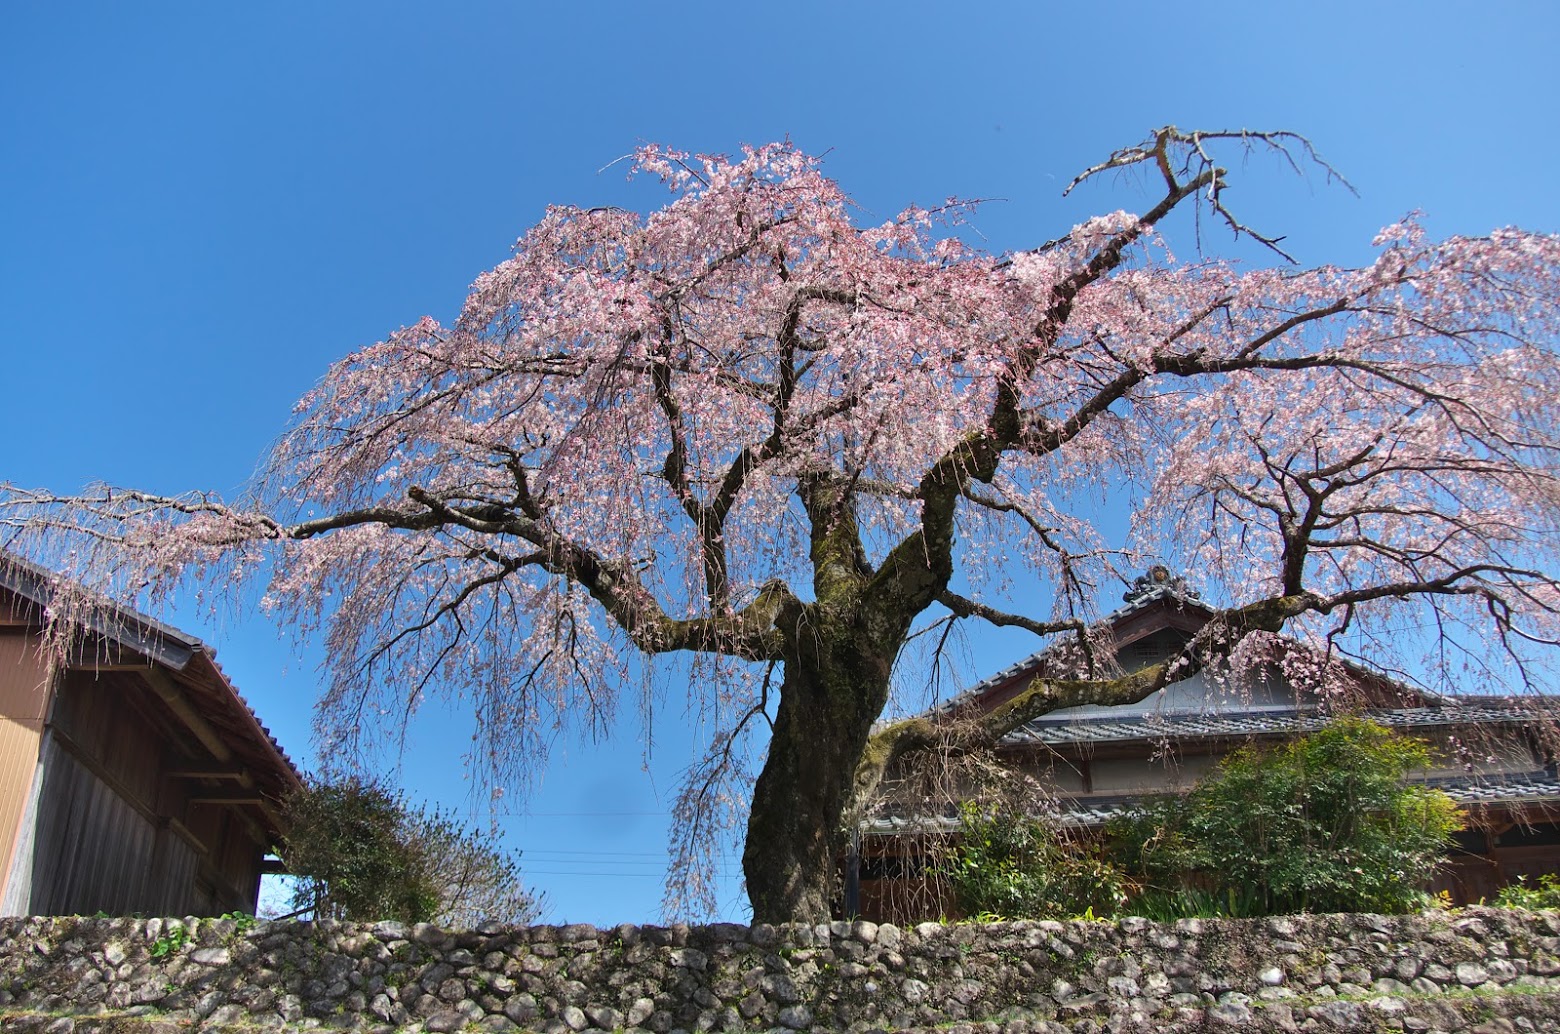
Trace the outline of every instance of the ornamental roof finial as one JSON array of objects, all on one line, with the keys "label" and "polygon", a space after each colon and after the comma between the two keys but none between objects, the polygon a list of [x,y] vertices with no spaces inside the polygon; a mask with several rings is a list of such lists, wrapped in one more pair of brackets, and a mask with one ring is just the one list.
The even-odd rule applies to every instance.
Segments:
[{"label": "ornamental roof finial", "polygon": [[1200,594],[1189,587],[1185,578],[1179,575],[1173,575],[1167,567],[1161,564],[1156,564],[1147,569],[1146,573],[1137,577],[1132,586],[1123,596],[1124,601],[1130,604],[1136,604],[1156,597],[1174,595],[1185,599],[1196,600],[1200,599]]}]

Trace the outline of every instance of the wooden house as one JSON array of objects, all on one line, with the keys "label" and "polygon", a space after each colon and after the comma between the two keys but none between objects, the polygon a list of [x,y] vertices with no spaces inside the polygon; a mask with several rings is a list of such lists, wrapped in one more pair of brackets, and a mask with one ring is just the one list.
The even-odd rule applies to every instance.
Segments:
[{"label": "wooden house", "polygon": [[[1055,711],[1012,731],[997,747],[1002,764],[1033,777],[1051,796],[1044,809],[1085,836],[1147,796],[1184,791],[1236,748],[1317,730],[1340,708],[1427,741],[1437,761],[1414,780],[1445,791],[1467,811],[1469,821],[1431,887],[1448,892],[1456,903],[1478,902],[1519,878],[1560,871],[1560,782],[1556,769],[1555,730],[1560,723],[1560,703],[1537,697],[1443,696],[1420,691],[1360,666],[1348,665],[1345,691],[1325,701],[1284,675],[1279,663],[1235,684],[1200,673],[1126,706],[1078,706]],[[957,835],[957,819],[945,808],[934,814],[890,795],[890,803],[861,826],[851,857],[846,860],[844,910],[871,919],[901,921],[954,914],[953,904],[928,871],[935,865],[935,845]],[[1138,580],[1122,608],[1106,618],[1111,644],[1121,667],[1129,671],[1175,655],[1214,613],[1180,579],[1157,567]],[[999,705],[1057,663],[1056,651],[1042,651],[970,687],[941,710],[949,714]],[[1290,640],[1282,650],[1306,650]]]},{"label": "wooden house", "polygon": [[213,651],[198,640],[140,614],[122,611],[94,621],[53,664],[41,638],[45,609],[60,598],[61,585],[52,574],[7,554],[0,554],[0,914],[88,914],[209,915],[254,910],[268,854],[284,832],[278,804],[300,781],[290,760],[217,665]]}]

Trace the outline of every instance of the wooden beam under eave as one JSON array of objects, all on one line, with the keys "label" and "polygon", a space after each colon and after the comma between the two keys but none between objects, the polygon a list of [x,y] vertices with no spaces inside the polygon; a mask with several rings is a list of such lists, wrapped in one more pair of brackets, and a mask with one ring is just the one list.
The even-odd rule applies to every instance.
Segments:
[{"label": "wooden beam under eave", "polygon": [[291,826],[274,800],[257,794],[229,794],[211,793],[192,796],[185,799],[186,806],[201,805],[232,808],[251,834],[251,839],[262,848],[274,847],[270,833],[253,821],[252,817],[244,813],[242,808],[253,807],[259,810],[278,834],[284,837]]},{"label": "wooden beam under eave", "polygon": [[267,803],[265,798],[252,794],[203,794],[186,797],[186,805],[241,806],[261,806]]},{"label": "wooden beam under eave", "polygon": [[[213,778],[231,778],[242,788],[254,787],[254,779],[250,772],[230,763],[234,757],[233,751],[222,737],[197,711],[181,688],[159,667],[139,670],[140,674],[181,723],[188,729],[222,767],[222,771],[232,770],[235,774],[231,776],[213,776]],[[264,797],[244,798],[243,803],[257,807],[271,824],[272,828],[285,833],[289,826],[275,801]],[[254,839],[263,844],[269,837],[260,831]],[[190,803],[196,803],[196,798],[189,798]]]},{"label": "wooden beam under eave", "polygon": [[178,819],[170,816],[165,819],[168,827],[197,855],[203,858],[210,855],[210,847]]},{"label": "wooden beam under eave", "polygon": [[269,799],[262,799],[256,805],[278,832],[284,837],[290,830],[290,823],[275,802]]},{"label": "wooden beam under eave", "polygon": [[241,766],[213,766],[208,768],[175,770],[166,773],[168,778],[183,779],[235,780],[247,786],[252,782],[252,777],[247,769]]},{"label": "wooden beam under eave", "polygon": [[198,713],[187,697],[171,677],[158,667],[140,670],[140,674],[174,715],[218,762],[226,763],[233,759],[233,751],[214,728]]}]

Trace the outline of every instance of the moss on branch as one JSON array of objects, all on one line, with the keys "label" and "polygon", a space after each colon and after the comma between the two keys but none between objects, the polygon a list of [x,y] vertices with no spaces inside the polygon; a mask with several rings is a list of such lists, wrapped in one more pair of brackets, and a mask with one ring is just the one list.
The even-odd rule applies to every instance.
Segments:
[{"label": "moss on branch", "polygon": [[1227,657],[1244,637],[1258,631],[1277,632],[1289,618],[1326,607],[1324,599],[1309,593],[1270,598],[1222,612],[1209,621],[1180,655],[1116,677],[1089,679],[1038,676],[1014,696],[987,711],[971,705],[888,723],[872,733],[855,770],[853,812],[859,815],[869,806],[890,767],[904,757],[933,748],[960,753],[992,747],[1004,736],[1031,721],[1058,710],[1082,705],[1117,706],[1139,702],[1173,681],[1186,678],[1214,661]]}]

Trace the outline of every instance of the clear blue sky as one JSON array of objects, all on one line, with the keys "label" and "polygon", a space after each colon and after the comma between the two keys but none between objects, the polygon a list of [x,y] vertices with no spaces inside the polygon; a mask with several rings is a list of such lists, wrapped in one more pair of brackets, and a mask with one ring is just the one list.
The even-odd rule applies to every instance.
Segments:
[{"label": "clear blue sky", "polygon": [[[609,163],[644,140],[709,151],[786,137],[828,156],[828,169],[875,215],[953,195],[1005,199],[984,209],[973,227],[998,251],[1041,243],[1097,210],[1142,204],[1128,181],[1058,196],[1072,175],[1156,126],[1289,128],[1304,132],[1359,188],[1360,197],[1254,163],[1229,196],[1264,230],[1284,233],[1302,261],[1360,262],[1378,227],[1421,208],[1433,233],[1482,232],[1501,224],[1560,231],[1560,3],[1519,3],[891,3],[681,4],[113,3],[9,2],[0,8],[0,346],[6,390],[0,417],[0,479],[69,491],[95,479],[163,491],[238,488],[328,362],[425,314],[449,318],[475,274],[494,264],[548,203],[647,203]],[[535,886],[549,892],[557,921],[653,921],[670,796],[697,738],[672,700],[663,707],[648,773],[633,724],[605,748],[567,743],[526,814],[501,819]],[[295,657],[261,616],[167,615],[217,646],[226,669],[295,758],[309,764],[313,661]],[[469,808],[459,760],[468,734],[457,716],[434,715],[415,729],[402,776],[414,792]],[[994,669],[1032,648],[1021,639],[976,639],[975,668]],[[729,882],[728,916],[744,914],[736,882]]]}]

